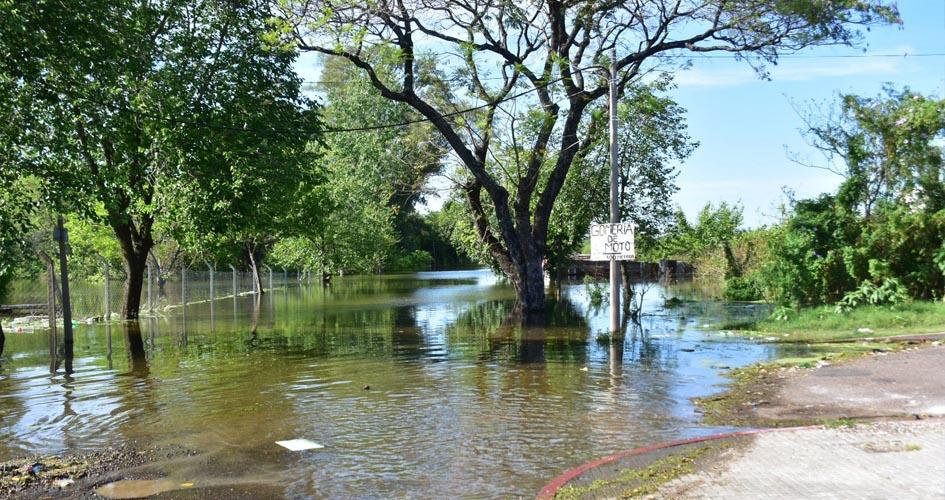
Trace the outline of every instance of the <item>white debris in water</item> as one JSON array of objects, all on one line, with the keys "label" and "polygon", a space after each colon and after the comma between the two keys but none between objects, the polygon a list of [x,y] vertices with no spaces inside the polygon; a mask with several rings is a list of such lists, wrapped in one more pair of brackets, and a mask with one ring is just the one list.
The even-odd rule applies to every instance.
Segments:
[{"label": "white debris in water", "polygon": [[292,439],[294,440],[276,441],[276,444],[293,451],[300,451],[312,449],[320,449],[325,447],[322,445],[306,439]]},{"label": "white debris in water", "polygon": [[857,331],[857,333],[873,333],[874,331],[872,329],[868,328],[858,328]]},{"label": "white debris in water", "polygon": [[74,484],[74,480],[70,478],[63,479],[59,479],[53,482],[54,486],[60,489],[64,489],[69,487]]}]

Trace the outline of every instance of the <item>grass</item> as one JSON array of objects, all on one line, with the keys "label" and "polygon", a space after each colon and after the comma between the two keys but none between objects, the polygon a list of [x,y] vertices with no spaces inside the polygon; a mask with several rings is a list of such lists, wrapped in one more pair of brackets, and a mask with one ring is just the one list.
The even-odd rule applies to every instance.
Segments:
[{"label": "grass", "polygon": [[758,321],[741,321],[719,325],[722,330],[736,330],[749,336],[774,337],[783,341],[795,341],[812,342],[914,334],[937,333],[945,332],[945,302],[916,301],[894,306],[862,306],[845,313],[836,313],[832,305],[804,309],[791,313],[783,320],[769,318]]},{"label": "grass", "polygon": [[695,472],[699,465],[715,456],[720,452],[730,447],[731,443],[712,443],[695,447],[680,453],[673,454],[655,461],[643,469],[629,468],[608,479],[599,479],[585,486],[566,486],[558,491],[555,496],[556,500],[574,500],[584,498],[633,498],[656,493],[662,485],[676,478]]},{"label": "grass", "polygon": [[847,428],[852,428],[856,426],[856,421],[851,419],[842,418],[838,419],[826,420],[821,423],[826,428],[830,429]]}]

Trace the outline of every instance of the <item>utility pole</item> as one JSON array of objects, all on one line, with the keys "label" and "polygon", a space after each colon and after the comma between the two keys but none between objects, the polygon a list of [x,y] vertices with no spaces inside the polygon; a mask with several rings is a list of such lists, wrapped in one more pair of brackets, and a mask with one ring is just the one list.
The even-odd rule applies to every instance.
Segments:
[{"label": "utility pole", "polygon": [[61,297],[64,341],[64,355],[66,363],[66,372],[71,374],[71,368],[73,356],[73,343],[74,345],[71,317],[71,306],[68,274],[67,253],[68,234],[64,227],[63,217],[60,214],[57,219],[57,224],[54,234],[54,239],[58,242],[60,269],[62,299]]},{"label": "utility pole", "polygon": [[[620,217],[618,203],[618,170],[617,119],[616,58],[616,52],[614,48],[611,52],[611,58],[609,76],[609,114],[610,118],[609,137],[611,167],[610,172],[610,224],[616,224],[620,222]],[[610,302],[611,306],[610,323],[611,332],[618,332],[620,328],[620,298],[619,291],[620,283],[619,262],[614,255],[610,257]]]}]

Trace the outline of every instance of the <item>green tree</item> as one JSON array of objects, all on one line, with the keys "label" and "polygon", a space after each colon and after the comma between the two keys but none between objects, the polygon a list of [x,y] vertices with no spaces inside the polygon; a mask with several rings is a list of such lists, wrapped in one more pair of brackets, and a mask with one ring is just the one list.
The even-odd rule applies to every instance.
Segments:
[{"label": "green tree", "polygon": [[[616,69],[616,85],[619,96],[662,60],[659,56],[683,56],[688,52],[727,51],[750,58],[757,66],[776,60],[779,53],[816,45],[853,43],[856,39],[855,26],[898,21],[896,9],[884,2],[859,0],[820,2],[721,2],[714,0],[615,2],[541,2],[531,6],[512,2],[471,3],[463,1],[338,3],[332,0],[300,2],[280,2],[285,31],[294,33],[300,49],[341,57],[365,73],[384,98],[409,105],[436,127],[468,174],[465,192],[479,238],[494,263],[511,279],[525,312],[538,313],[544,308],[543,261],[547,254],[551,216],[575,159],[594,145],[596,136],[591,115],[602,110],[609,83],[599,69],[612,61]],[[422,82],[419,64],[433,56],[440,71],[453,73],[449,90],[433,101],[417,91]],[[392,47],[400,65],[395,73],[384,75],[365,54],[374,46]],[[528,145],[516,145],[519,125],[536,129]],[[495,157],[499,142],[527,154]],[[465,101],[474,99],[479,105],[475,114],[461,113]],[[432,46],[443,52],[439,58],[421,49]],[[516,111],[509,101],[519,97],[521,105]],[[609,52],[617,48],[617,60],[609,61]]]},{"label": "green tree", "polygon": [[897,291],[886,295],[928,299],[945,295],[945,269],[940,265],[945,247],[945,154],[941,145],[945,136],[945,100],[926,97],[907,90],[897,91],[888,87],[882,95],[872,98],[850,95],[840,97],[839,112],[827,117],[808,117],[808,138],[832,160],[839,160],[843,164],[826,166],[846,178],[836,193],[793,202],[782,228],[771,242],[771,258],[763,276],[781,304],[805,306],[839,302],[848,304],[873,291]]},{"label": "green tree", "polygon": [[[697,145],[688,135],[684,109],[664,94],[671,86],[671,81],[665,77],[648,84],[631,87],[618,104],[618,207],[621,220],[633,222],[636,226],[635,237],[638,254],[645,255],[652,253],[656,241],[667,233],[674,221],[675,212],[671,200],[677,189],[675,181],[677,175],[676,164],[689,156]],[[570,173],[576,181],[566,183],[553,211],[548,247],[549,263],[552,268],[568,263],[587,235],[591,221],[609,222],[609,180],[610,162],[608,137],[600,132],[596,144],[582,157],[578,158]],[[607,120],[606,115],[598,114],[594,119]],[[607,127],[598,127],[602,133]]]},{"label": "green tree", "polygon": [[130,320],[138,316],[145,267],[158,224],[172,230],[198,220],[197,229],[259,209],[260,200],[244,193],[298,153],[314,127],[292,65],[295,56],[268,33],[268,17],[257,2],[202,1],[89,0],[20,2],[5,0],[0,3],[0,149],[4,150],[3,169],[19,176],[34,176],[43,181],[44,200],[53,208],[109,225],[119,243],[126,274],[123,315]]},{"label": "green tree", "polygon": [[[0,304],[4,303],[9,293],[9,286],[14,278],[16,269],[23,261],[29,248],[26,237],[31,229],[31,215],[35,207],[31,200],[33,194],[26,183],[22,180],[6,176],[0,176]],[[5,335],[0,323],[0,356],[2,356],[5,342]]]},{"label": "green tree", "polygon": [[[885,202],[912,206],[929,214],[945,209],[945,162],[941,144],[945,136],[945,99],[934,99],[913,92],[906,88],[900,91],[890,86],[878,97],[841,95],[839,109],[830,116],[806,115],[808,126],[805,134],[811,144],[824,153],[831,164],[822,168],[829,168],[846,179],[839,192],[838,201],[861,212],[868,218],[877,204]],[[834,165],[838,160],[842,165]]]},{"label": "green tree", "polygon": [[[381,211],[388,210],[400,244],[399,250],[408,253],[415,250],[412,231],[416,229],[416,206],[424,203],[429,193],[428,180],[442,171],[446,145],[430,124],[418,120],[421,116],[408,105],[384,98],[363,73],[339,57],[324,57],[319,84],[314,88],[324,95],[323,118],[335,128],[356,129],[379,120],[389,123],[410,123],[405,126],[336,133],[327,136],[321,149],[326,167],[332,171],[330,178],[347,178],[346,183],[355,182],[360,186],[357,190],[364,195],[360,202],[376,206],[368,209],[377,213],[367,215],[364,224],[376,224]],[[390,49],[378,48],[365,53],[382,75],[397,71],[397,56]],[[442,76],[427,70],[431,63],[420,63],[422,83],[418,90],[431,98],[442,86]],[[390,248],[390,260],[398,259],[397,250]],[[351,230],[357,220],[345,223]]]}]

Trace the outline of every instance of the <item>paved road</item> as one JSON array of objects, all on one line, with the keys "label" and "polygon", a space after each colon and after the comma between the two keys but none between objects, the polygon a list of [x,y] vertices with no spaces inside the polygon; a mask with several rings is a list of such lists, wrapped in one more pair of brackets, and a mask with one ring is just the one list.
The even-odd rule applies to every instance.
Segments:
[{"label": "paved road", "polygon": [[768,419],[793,419],[809,417],[830,418],[896,417],[918,415],[945,416],[945,346],[940,345],[866,357],[847,363],[827,366],[788,378],[770,405],[756,408],[758,416]]},{"label": "paved road", "polygon": [[855,498],[860,499],[945,499],[945,421],[937,420],[882,422],[856,425],[852,428],[795,430],[758,434],[746,447],[729,450],[711,466],[699,472],[675,480],[664,486],[654,498],[793,499],[798,498],[839,499]]}]

